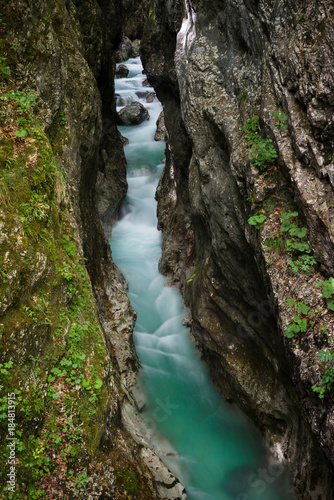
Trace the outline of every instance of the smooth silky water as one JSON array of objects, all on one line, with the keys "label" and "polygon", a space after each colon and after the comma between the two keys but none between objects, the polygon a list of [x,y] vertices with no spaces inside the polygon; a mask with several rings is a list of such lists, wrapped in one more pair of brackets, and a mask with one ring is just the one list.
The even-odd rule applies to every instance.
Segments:
[{"label": "smooth silky water", "polygon": [[129,77],[115,80],[116,91],[121,107],[135,100],[143,103],[149,110],[150,120],[136,126],[129,127],[121,126],[118,130],[130,140],[125,149],[128,165],[128,193],[122,209],[120,219],[114,226],[111,241],[113,259],[125,276],[129,285],[129,298],[137,313],[137,320],[134,333],[134,341],[141,364],[140,382],[147,401],[142,416],[155,436],[165,436],[170,444],[170,453],[161,455],[162,459],[185,486],[188,499],[211,500],[288,500],[285,474],[280,465],[267,462],[259,435],[250,421],[236,408],[222,400],[216,391],[193,343],[189,336],[189,330],[181,324],[187,313],[178,290],[164,286],[164,278],[158,271],[162,237],[157,228],[155,191],[162,172],[165,143],[153,141],[157,118],[162,108],[157,99],[148,105],[144,98],[139,99],[135,92],[154,91],[142,85],[144,78],[140,58],[125,61],[130,70]]}]

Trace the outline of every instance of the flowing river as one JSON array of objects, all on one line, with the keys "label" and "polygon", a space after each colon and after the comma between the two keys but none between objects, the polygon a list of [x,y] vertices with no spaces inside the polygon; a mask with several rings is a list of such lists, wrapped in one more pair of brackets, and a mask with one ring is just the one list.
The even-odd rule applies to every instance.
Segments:
[{"label": "flowing river", "polygon": [[128,164],[128,191],[120,219],[114,226],[110,243],[114,260],[125,276],[129,285],[129,298],[137,313],[134,340],[141,366],[140,381],[147,400],[142,416],[155,434],[167,438],[173,452],[160,457],[186,487],[187,499],[194,500],[288,500],[286,475],[279,463],[268,461],[263,448],[261,438],[250,421],[235,407],[223,401],[214,388],[206,368],[189,336],[189,329],[182,325],[182,320],[187,314],[178,291],[164,285],[164,277],[158,272],[158,262],[161,255],[161,235],[157,228],[155,192],[163,167],[165,143],[153,141],[157,119],[162,108],[158,100],[148,104],[144,97],[138,97],[137,92],[153,92],[153,89],[142,85],[144,78],[140,58],[125,61],[130,71],[128,77],[115,80],[116,91],[120,105],[118,109],[134,101],[140,101],[149,110],[150,120],[136,126],[119,127],[120,133],[129,139],[125,152]]}]

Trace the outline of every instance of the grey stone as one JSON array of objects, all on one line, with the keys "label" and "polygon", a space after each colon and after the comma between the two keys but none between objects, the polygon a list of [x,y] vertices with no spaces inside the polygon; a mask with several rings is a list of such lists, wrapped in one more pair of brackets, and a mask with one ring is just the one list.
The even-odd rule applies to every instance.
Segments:
[{"label": "grey stone", "polygon": [[144,121],[149,119],[149,113],[147,109],[139,102],[135,102],[125,107],[119,111],[118,116],[118,120],[121,125],[138,125]]},{"label": "grey stone", "polygon": [[128,76],[129,72],[129,70],[127,66],[123,64],[119,64],[121,65],[117,66],[115,75],[117,79],[118,78],[124,78]]},{"label": "grey stone", "polygon": [[166,129],[164,121],[164,113],[163,110],[160,114],[156,123],[157,127],[157,129],[154,137],[155,141],[166,141]]}]

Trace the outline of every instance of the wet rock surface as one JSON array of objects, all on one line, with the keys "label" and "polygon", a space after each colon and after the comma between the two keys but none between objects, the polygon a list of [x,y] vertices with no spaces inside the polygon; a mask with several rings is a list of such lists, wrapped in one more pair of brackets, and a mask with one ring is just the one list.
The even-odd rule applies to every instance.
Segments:
[{"label": "wet rock surface", "polygon": [[157,129],[154,138],[157,141],[166,141],[167,137],[167,133],[164,121],[164,112],[162,111],[159,116],[158,120],[157,121]]},{"label": "wet rock surface", "polygon": [[[16,190],[5,191],[6,199],[1,199],[0,216],[1,296],[0,309],[1,363],[12,363],[16,370],[5,381],[23,394],[30,411],[18,407],[17,424],[25,430],[22,439],[28,451],[21,453],[18,468],[17,494],[23,499],[41,487],[50,498],[115,498],[125,496],[129,485],[142,498],[162,498],[155,479],[140,453],[139,446],[122,423],[120,408],[122,401],[132,398],[129,394],[138,366],[132,338],[135,314],[126,295],[127,286],[120,272],[113,263],[100,218],[111,221],[115,217],[126,193],[126,168],[121,138],[116,128],[116,107],[114,99],[114,56],[112,47],[117,45],[122,35],[121,2],[87,0],[80,2],[50,2],[8,1],[1,12],[1,41],[10,70],[10,79],[1,80],[0,144],[1,188],[8,182],[3,175],[8,158],[12,158],[10,178],[16,179]],[[11,90],[17,96],[30,96],[33,104],[20,113],[15,98],[4,97]],[[73,362],[78,377],[71,385],[58,366]],[[31,131],[20,138],[14,135],[23,112],[31,125]],[[36,205],[38,217],[27,215],[20,219],[21,204],[31,205],[33,199]],[[72,432],[79,443],[74,462],[69,450],[73,443]],[[7,466],[0,468],[1,489],[6,483]],[[40,455],[32,467],[30,449],[41,450]],[[43,465],[49,461],[56,467],[47,473]],[[81,385],[83,379],[93,398],[88,401],[88,391]],[[84,477],[80,490],[76,485]]]},{"label": "wet rock surface", "polygon": [[147,109],[139,102],[134,102],[131,104],[126,106],[118,112],[118,120],[119,124],[124,125],[137,125],[149,119],[149,113]]},{"label": "wet rock surface", "polygon": [[116,78],[123,78],[128,76],[129,72],[129,70],[126,65],[121,64],[116,68],[116,72],[115,74]]}]

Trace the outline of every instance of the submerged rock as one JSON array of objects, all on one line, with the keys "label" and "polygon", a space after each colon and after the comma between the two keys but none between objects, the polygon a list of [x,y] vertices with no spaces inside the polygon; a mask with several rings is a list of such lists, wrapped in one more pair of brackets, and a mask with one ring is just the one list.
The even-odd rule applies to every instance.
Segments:
[{"label": "submerged rock", "polygon": [[252,479],[256,472],[254,468],[247,466],[242,466],[244,467],[239,467],[231,471],[224,482],[224,490],[228,493],[235,496],[242,494],[246,494],[248,492]]},{"label": "submerged rock", "polygon": [[121,125],[136,125],[141,123],[150,118],[148,110],[139,102],[134,102],[121,110],[118,114],[118,120]]},{"label": "submerged rock", "polygon": [[123,64],[121,64],[116,68],[116,72],[115,74],[116,78],[124,78],[128,76],[129,72],[129,70],[127,66]]}]

